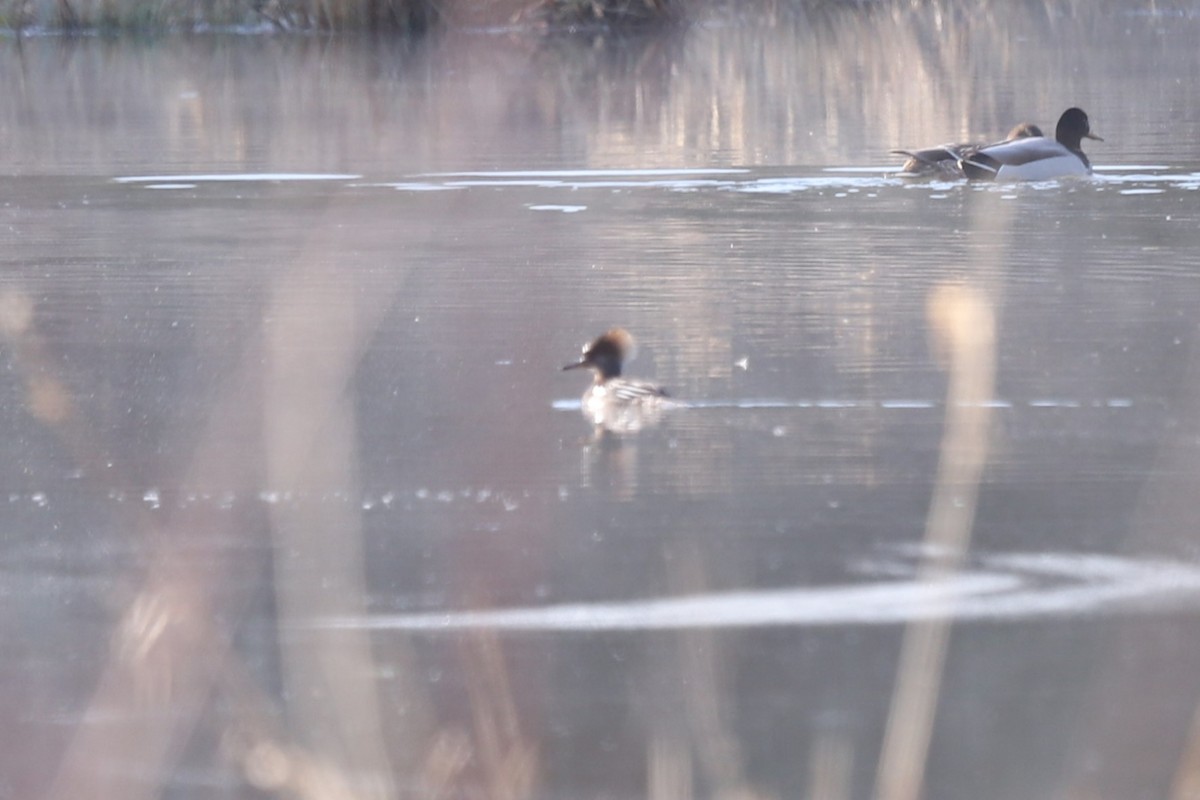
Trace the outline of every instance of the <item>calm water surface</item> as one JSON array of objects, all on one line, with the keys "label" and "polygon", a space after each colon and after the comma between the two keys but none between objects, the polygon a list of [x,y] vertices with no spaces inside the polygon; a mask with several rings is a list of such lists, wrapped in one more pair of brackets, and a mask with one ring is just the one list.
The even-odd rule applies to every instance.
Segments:
[{"label": "calm water surface", "polygon": [[[1197,797],[1195,713],[1200,696],[1200,549],[1195,538],[1200,469],[1200,152],[1198,8],[1081,8],[1077,17],[1031,2],[981,14],[939,4],[921,11],[837,11],[745,21],[718,16],[673,34],[640,39],[541,39],[511,32],[455,32],[411,45],[338,39],[189,38],[146,43],[50,39],[0,42],[7,91],[0,97],[2,413],[0,476],[0,798],[305,796],[538,798]],[[1095,179],[1016,186],[901,182],[890,148],[998,135],[1020,119],[1048,126],[1071,104],[1083,105],[1105,142],[1089,143]],[[637,436],[594,432],[578,411],[584,376],[559,372],[585,341],[615,324],[631,329],[641,345],[629,373],[668,385],[680,405]]]}]

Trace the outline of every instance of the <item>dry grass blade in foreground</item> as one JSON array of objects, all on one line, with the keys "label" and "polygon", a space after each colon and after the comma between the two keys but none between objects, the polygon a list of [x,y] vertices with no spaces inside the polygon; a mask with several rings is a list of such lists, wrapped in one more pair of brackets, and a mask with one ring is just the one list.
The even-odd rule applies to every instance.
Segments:
[{"label": "dry grass blade in foreground", "polygon": [[[927,307],[933,332],[949,356],[949,383],[946,406],[947,419],[942,440],[937,479],[927,517],[923,544],[927,551],[918,578],[935,584],[953,577],[960,567],[970,541],[980,477],[988,452],[988,429],[991,413],[985,402],[993,398],[995,375],[995,322],[992,308],[984,294],[968,287],[956,286],[935,289]],[[877,777],[876,796],[882,800],[918,800],[921,796],[929,744],[931,739],[953,609],[952,600],[945,599],[945,616],[910,623],[905,633]]]}]

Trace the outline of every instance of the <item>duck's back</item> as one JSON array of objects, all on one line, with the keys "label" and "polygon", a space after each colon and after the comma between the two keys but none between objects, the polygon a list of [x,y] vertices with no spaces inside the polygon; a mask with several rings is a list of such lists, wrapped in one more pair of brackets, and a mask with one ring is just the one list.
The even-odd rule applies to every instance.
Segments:
[{"label": "duck's back", "polygon": [[651,402],[669,395],[667,391],[654,384],[644,381],[621,378],[614,378],[592,387],[591,391],[596,398],[605,402],[628,403]]},{"label": "duck's back", "polygon": [[1061,177],[1084,176],[1091,174],[1090,163],[1082,152],[1072,151],[1056,140],[1044,137],[1029,137],[985,147],[964,157],[960,164],[967,178],[978,180],[1048,180]]}]

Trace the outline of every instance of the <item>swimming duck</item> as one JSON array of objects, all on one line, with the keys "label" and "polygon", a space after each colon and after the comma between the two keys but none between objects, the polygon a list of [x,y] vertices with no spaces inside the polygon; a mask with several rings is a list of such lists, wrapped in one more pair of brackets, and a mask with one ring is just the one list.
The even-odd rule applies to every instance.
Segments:
[{"label": "swimming duck", "polygon": [[622,377],[623,364],[636,356],[636,343],[632,335],[622,328],[613,328],[584,346],[579,361],[563,366],[563,371],[589,367],[594,373],[593,383],[583,395],[581,403],[582,411],[595,425],[618,432],[632,432],[657,421],[664,399],[669,395],[664,389],[651,383]]},{"label": "swimming duck", "polygon": [[1064,112],[1057,123],[1055,138],[1033,137],[992,145],[964,154],[957,163],[969,180],[1047,180],[1062,177],[1090,175],[1092,170],[1088,159],[1081,149],[1082,138],[1104,141],[1091,132],[1087,113],[1073,106]]},{"label": "swimming duck", "polygon": [[[958,162],[967,155],[990,146],[982,143],[963,143],[959,144],[947,144],[915,151],[905,150],[892,150],[893,154],[903,155],[908,157],[898,174],[903,177],[943,177],[949,179],[958,179],[964,177]],[[1020,123],[1010,130],[1005,139],[997,144],[1030,137],[1040,137],[1044,135],[1039,127],[1031,123]]]}]

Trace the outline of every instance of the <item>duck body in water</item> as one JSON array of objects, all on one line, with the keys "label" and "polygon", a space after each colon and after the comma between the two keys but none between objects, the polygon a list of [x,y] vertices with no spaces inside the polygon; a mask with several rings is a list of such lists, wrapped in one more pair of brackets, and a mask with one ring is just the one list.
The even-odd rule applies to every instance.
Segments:
[{"label": "duck body in water", "polygon": [[1081,148],[1082,139],[1104,140],[1091,132],[1089,119],[1084,111],[1074,107],[1066,110],[1059,119],[1054,138],[1032,137],[991,145],[965,154],[958,160],[958,166],[969,180],[994,180],[1009,181],[1048,180],[1065,177],[1085,177],[1092,173],[1090,161]]},{"label": "duck body in water", "polygon": [[629,379],[622,376],[624,364],[636,356],[636,343],[632,335],[622,328],[613,328],[585,345],[579,361],[563,366],[563,370],[587,368],[593,371],[593,382],[581,398],[581,408],[585,416],[597,426],[618,432],[633,432],[656,422],[668,395],[666,391],[657,385],[644,381]]}]

